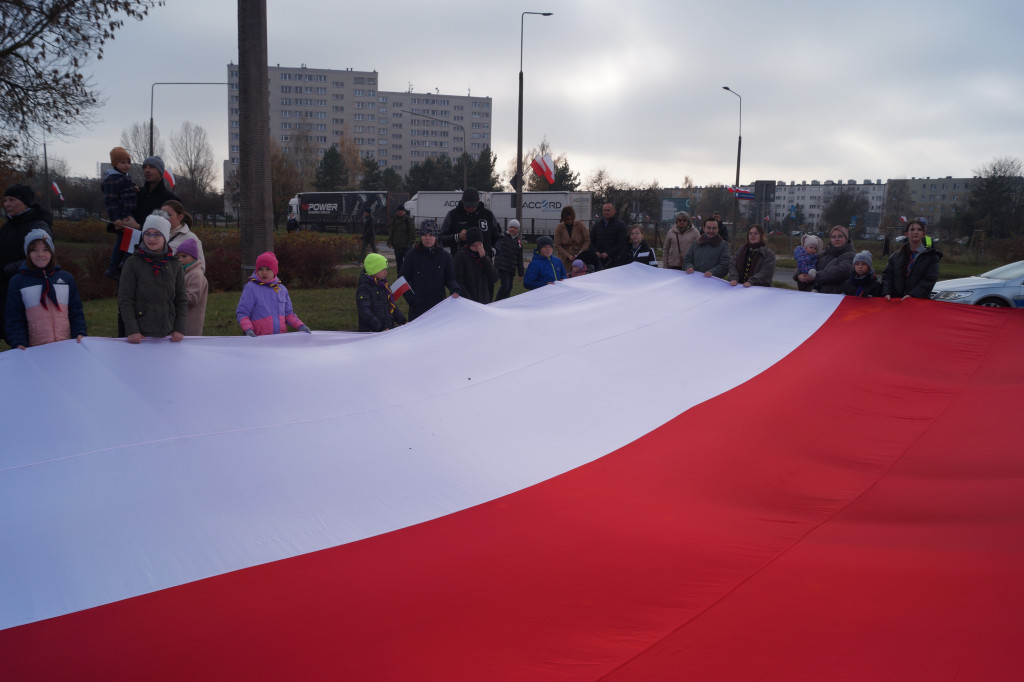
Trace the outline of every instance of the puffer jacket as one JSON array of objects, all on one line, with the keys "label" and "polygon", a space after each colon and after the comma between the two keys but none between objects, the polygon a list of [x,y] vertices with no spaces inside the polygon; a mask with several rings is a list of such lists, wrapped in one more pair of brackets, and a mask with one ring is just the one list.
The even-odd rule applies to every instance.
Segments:
[{"label": "puffer jacket", "polygon": [[26,262],[10,282],[5,313],[7,340],[12,347],[25,346],[37,346],[86,335],[86,323],[82,305],[74,278],[57,265],[45,271],[35,268]]},{"label": "puffer jacket", "polygon": [[684,257],[683,268],[688,269],[692,267],[694,271],[702,273],[710,271],[714,277],[722,278],[727,275],[730,261],[729,252],[729,244],[718,235],[711,239],[705,241],[703,236],[693,242]]},{"label": "puffer jacket", "polygon": [[818,255],[815,279],[812,283],[813,288],[822,293],[841,293],[842,287],[853,271],[853,260],[855,253],[853,245],[848,242],[839,248],[830,245],[825,248],[823,253]]},{"label": "puffer jacket", "polygon": [[243,331],[253,330],[257,336],[285,333],[288,325],[296,329],[304,324],[293,311],[291,299],[286,288],[276,276],[270,283],[262,283],[255,271],[244,286],[236,312],[236,317]]},{"label": "puffer jacket", "polygon": [[518,237],[513,237],[506,233],[504,237],[499,241],[496,247],[496,254],[494,260],[494,265],[499,272],[507,272],[516,274],[521,277],[524,275],[523,252],[522,240]]},{"label": "puffer jacket", "polygon": [[543,256],[536,250],[524,276],[524,287],[530,290],[540,288],[552,282],[566,279],[566,272],[560,259],[554,256],[548,257]]},{"label": "puffer jacket", "polygon": [[404,295],[409,306],[409,321],[413,320],[444,300],[446,286],[449,292],[461,294],[461,288],[456,279],[452,257],[437,244],[428,249],[418,242],[405,256],[400,274],[408,281],[411,290]]},{"label": "puffer jacket", "polygon": [[176,256],[170,255],[157,274],[143,256],[141,247],[125,261],[118,289],[118,304],[127,336],[138,333],[151,338],[162,338],[174,332],[185,334],[188,305],[184,272]]},{"label": "puffer jacket", "polygon": [[727,279],[731,281],[736,281],[741,284],[748,282],[753,286],[760,286],[771,287],[775,269],[775,255],[764,243],[754,247],[750,262],[749,272],[746,272],[745,263],[750,246],[748,242],[740,248],[731,262]]},{"label": "puffer jacket", "polygon": [[362,332],[378,332],[388,330],[405,323],[405,318],[401,311],[392,301],[392,294],[385,281],[381,283],[374,277],[363,272],[360,276],[356,291],[356,304],[358,316],[358,330]]},{"label": "puffer jacket", "polygon": [[915,298],[928,299],[939,275],[939,263],[943,254],[933,247],[927,247],[914,260],[909,273],[906,268],[911,256],[909,245],[905,245],[891,255],[883,273],[882,284],[882,295],[901,298],[908,295]]}]

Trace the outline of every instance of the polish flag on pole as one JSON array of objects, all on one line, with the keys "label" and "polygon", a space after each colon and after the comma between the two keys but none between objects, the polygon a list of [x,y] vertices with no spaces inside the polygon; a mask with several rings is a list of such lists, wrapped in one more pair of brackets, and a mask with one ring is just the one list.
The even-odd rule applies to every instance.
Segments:
[{"label": "polish flag on pole", "polygon": [[166,169],[163,174],[163,178],[165,179],[168,189],[172,189],[175,185],[175,178],[172,172],[168,169]]},{"label": "polish flag on pole", "polygon": [[392,288],[392,297],[393,301],[397,302],[401,296],[408,292],[412,292],[411,287],[404,276],[397,279]]},{"label": "polish flag on pole", "polygon": [[549,184],[554,184],[554,164],[549,153],[542,156],[538,154],[531,163],[531,167],[538,176],[544,177]]},{"label": "polish flag on pole", "polygon": [[121,251],[132,253],[140,242],[142,231],[130,228],[124,228],[122,232],[121,239],[119,247]]},{"label": "polish flag on pole", "polygon": [[65,200],[59,187],[55,181],[51,183],[51,187],[54,192],[61,201],[65,201]]}]

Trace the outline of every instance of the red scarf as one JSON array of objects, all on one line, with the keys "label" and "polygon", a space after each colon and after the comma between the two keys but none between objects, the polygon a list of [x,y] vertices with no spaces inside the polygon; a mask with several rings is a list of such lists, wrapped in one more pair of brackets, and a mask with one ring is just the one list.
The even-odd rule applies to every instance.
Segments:
[{"label": "red scarf", "polygon": [[168,247],[166,252],[160,257],[156,254],[152,254],[152,255],[141,246],[137,249],[137,255],[141,256],[144,260],[150,264],[154,272],[154,276],[159,276],[160,268],[167,263],[173,255],[173,251]]}]

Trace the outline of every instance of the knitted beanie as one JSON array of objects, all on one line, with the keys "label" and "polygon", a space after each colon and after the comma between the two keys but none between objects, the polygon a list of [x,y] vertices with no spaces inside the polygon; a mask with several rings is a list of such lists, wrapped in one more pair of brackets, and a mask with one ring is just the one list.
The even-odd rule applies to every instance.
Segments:
[{"label": "knitted beanie", "polygon": [[369,253],[364,260],[364,270],[367,275],[373,276],[381,271],[386,269],[388,264],[386,257],[378,253]]},{"label": "knitted beanie", "polygon": [[128,151],[122,147],[118,146],[113,148],[110,152],[111,165],[116,166],[121,160],[130,161],[130,155]]},{"label": "knitted beanie", "polygon": [[279,264],[277,259],[273,252],[264,252],[257,257],[255,265],[255,269],[258,271],[261,267],[266,267],[270,268],[274,275],[277,276],[279,269]]}]

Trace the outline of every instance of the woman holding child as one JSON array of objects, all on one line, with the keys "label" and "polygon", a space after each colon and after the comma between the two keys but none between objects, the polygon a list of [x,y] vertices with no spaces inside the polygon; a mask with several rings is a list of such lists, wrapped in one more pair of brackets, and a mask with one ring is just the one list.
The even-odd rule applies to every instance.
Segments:
[{"label": "woman holding child", "polygon": [[853,269],[854,247],[850,244],[848,229],[840,225],[836,225],[831,229],[829,234],[830,244],[825,249],[823,253],[819,253],[814,275],[801,273],[796,276],[799,283],[810,283],[813,289],[822,293],[841,293],[846,280],[850,278]]}]

